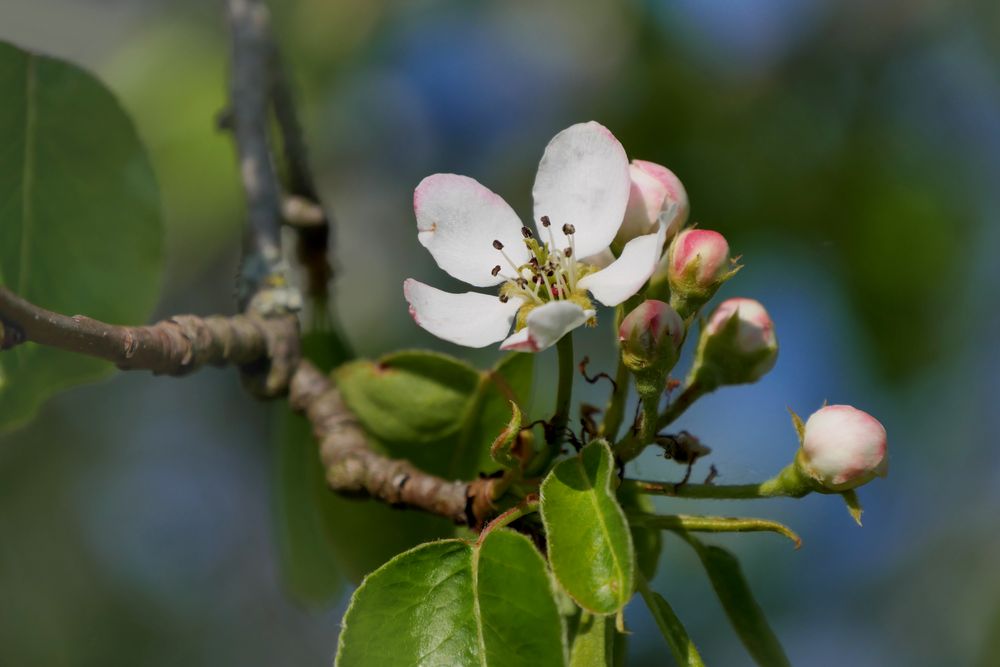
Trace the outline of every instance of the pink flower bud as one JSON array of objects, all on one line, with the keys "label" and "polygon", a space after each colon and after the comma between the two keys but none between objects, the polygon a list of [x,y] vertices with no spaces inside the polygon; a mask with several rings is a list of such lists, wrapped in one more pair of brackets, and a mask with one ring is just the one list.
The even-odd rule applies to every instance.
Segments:
[{"label": "pink flower bud", "polygon": [[635,237],[653,232],[655,224],[659,221],[664,225],[667,239],[673,237],[686,221],[688,216],[689,206],[687,194],[682,184],[675,174],[667,168],[655,163],[634,159],[629,166],[631,185],[628,203],[623,221],[615,240],[619,244],[623,244]]},{"label": "pink flower bud", "polygon": [[725,301],[712,313],[702,331],[692,376],[705,386],[713,388],[720,386],[756,382],[776,364],[778,348],[773,322],[764,307],[756,300],[744,298],[734,298]]},{"label": "pink flower bud", "polygon": [[682,232],[675,240],[670,249],[669,274],[671,285],[683,286],[687,283],[694,287],[705,289],[716,287],[723,281],[730,268],[729,245],[725,238],[716,231],[698,229],[690,229]]},{"label": "pink flower bud", "polygon": [[769,364],[761,375],[772,367],[776,359],[777,345],[773,322],[764,307],[757,300],[746,298],[731,298],[721,303],[713,312],[706,325],[706,334],[714,335],[721,331],[735,314],[738,322],[734,342],[739,351],[748,354],[754,354],[763,351],[773,350],[774,354],[769,356]]},{"label": "pink flower bud", "polygon": [[863,485],[877,476],[886,477],[888,470],[887,447],[887,435],[882,423],[867,413],[847,405],[830,405],[822,408],[810,416],[805,425],[802,441],[802,453],[805,470],[810,476],[831,491],[845,491]]},{"label": "pink flower bud", "polygon": [[[677,313],[665,302],[654,300],[648,300],[641,303],[624,318],[619,328],[619,340],[628,366],[642,367],[667,364],[671,367],[676,363],[679,349],[683,340],[685,325]],[[629,363],[630,358],[634,363]]]}]

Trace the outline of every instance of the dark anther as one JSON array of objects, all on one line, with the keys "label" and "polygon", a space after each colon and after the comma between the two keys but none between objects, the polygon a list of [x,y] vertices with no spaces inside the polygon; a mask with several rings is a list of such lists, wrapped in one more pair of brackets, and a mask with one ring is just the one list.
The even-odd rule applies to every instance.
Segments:
[{"label": "dark anther", "polygon": [[571,235],[575,233],[575,227],[571,224],[563,224],[562,230],[565,235]]},{"label": "dark anther", "polygon": [[541,216],[540,220],[542,224],[544,227],[548,227],[552,224],[548,216]]},{"label": "dark anther", "polygon": [[521,230],[522,234],[524,238],[529,239],[533,237],[533,233],[532,232],[528,227],[524,226],[523,226]]},{"label": "dark anther", "polygon": [[500,302],[503,303],[507,303],[509,300],[509,296],[505,294],[501,294],[499,297]]},{"label": "dark anther", "polygon": [[572,248],[566,248],[564,251],[564,256],[569,259],[572,255]]},{"label": "dark anther", "polygon": [[604,372],[601,372],[593,376],[588,376],[587,371],[587,366],[590,361],[589,356],[584,356],[578,364],[579,372],[589,384],[595,384],[602,378],[607,380],[612,384],[614,393],[618,393],[618,387],[616,381],[608,374]]},{"label": "dark anther", "polygon": [[554,270],[552,269],[548,269],[546,272],[546,276],[548,277],[552,277],[554,274]]},{"label": "dark anther", "polygon": [[498,275],[501,269],[501,265],[496,265],[491,271],[491,275],[495,277],[496,276]]},{"label": "dark anther", "polygon": [[538,268],[539,264],[537,257],[532,256],[529,262],[532,266]]},{"label": "dark anther", "polygon": [[503,250],[504,246],[499,240],[495,240],[491,243],[493,247],[498,250]]}]

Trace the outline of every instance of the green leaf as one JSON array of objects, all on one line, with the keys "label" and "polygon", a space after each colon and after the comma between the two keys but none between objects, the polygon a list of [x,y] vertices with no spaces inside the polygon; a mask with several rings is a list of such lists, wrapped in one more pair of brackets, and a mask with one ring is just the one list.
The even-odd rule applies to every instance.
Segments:
[{"label": "green leaf", "polygon": [[584,613],[577,628],[570,655],[570,667],[594,667],[611,666],[614,655],[614,620],[610,617],[593,615]]},{"label": "green leaf", "polygon": [[507,424],[510,416],[509,401],[525,404],[530,393],[533,355],[519,354],[506,358],[493,370],[481,373],[460,360],[441,354],[423,351],[405,351],[389,355],[376,362],[364,360],[349,363],[336,371],[336,379],[346,402],[368,432],[390,455],[407,459],[428,472],[451,478],[470,478],[479,472],[494,470],[497,466],[489,456],[490,445]]},{"label": "green leaf", "polygon": [[639,590],[651,613],[661,633],[667,641],[676,664],[682,667],[704,667],[704,663],[697,649],[680,620],[666,600],[661,595],[650,590],[644,578],[639,584]]},{"label": "green leaf", "polygon": [[625,516],[610,487],[616,464],[606,441],[598,440],[584,447],[580,454],[557,464],[541,485],[541,512],[548,542],[550,563],[560,584],[580,607],[595,614],[612,614],[620,610],[630,598],[633,590],[634,562],[635,557],[631,535]]},{"label": "green leaf", "polygon": [[[158,189],[150,163],[131,122],[110,91],[88,72],[64,61],[29,53],[0,41],[0,134],[5,140],[0,155],[0,284],[44,308],[65,313],[81,313],[113,323],[142,323],[155,305],[159,289],[162,239]],[[114,370],[109,363],[28,343],[0,355],[0,431],[30,418],[44,400],[61,389],[98,378]]]},{"label": "green leaf", "polygon": [[766,619],[763,611],[755,599],[736,557],[726,550],[715,546],[708,546],[687,534],[684,538],[693,546],[707,572],[712,585],[732,625],[755,662],[762,667],[786,667],[790,664],[779,641]]},{"label": "green leaf", "polygon": [[560,619],[544,562],[527,537],[502,528],[488,533],[480,544],[453,539],[423,545],[396,557],[368,577],[355,593],[344,619],[336,662],[337,667],[376,667],[396,665],[479,665],[486,667],[536,665],[541,667],[566,664]]},{"label": "green leaf", "polygon": [[[449,536],[454,529],[451,523],[439,517],[395,510],[375,501],[342,498],[329,489],[320,460],[317,443],[307,420],[282,406],[279,410],[276,450],[275,506],[278,539],[286,585],[293,596],[301,602],[317,605],[327,603],[341,590],[344,576],[356,584],[367,574],[397,554],[425,541]],[[334,330],[303,335],[303,355],[323,370],[328,370],[350,356],[350,352]]]}]

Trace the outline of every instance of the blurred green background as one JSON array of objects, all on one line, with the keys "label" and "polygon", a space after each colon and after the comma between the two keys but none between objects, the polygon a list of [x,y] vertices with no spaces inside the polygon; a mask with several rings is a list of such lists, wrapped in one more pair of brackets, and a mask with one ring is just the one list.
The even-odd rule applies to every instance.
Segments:
[{"label": "blurred green background", "polygon": [[[880,417],[890,433],[891,476],[862,489],[866,525],[859,529],[834,497],[752,504],[664,502],[675,511],[763,515],[792,524],[806,541],[798,553],[767,535],[717,539],[741,555],[750,579],[795,665],[1000,665],[1000,539],[994,535],[1000,503],[999,382],[1000,224],[1000,6],[993,0],[761,0],[416,2],[295,0],[272,3],[278,36],[294,74],[321,187],[337,218],[335,303],[342,326],[360,355],[419,345],[464,354],[417,329],[406,313],[400,284],[408,276],[452,288],[415,239],[411,191],[423,176],[444,170],[477,177],[526,215],[535,166],[547,139],[571,122],[599,119],[620,138],[631,156],[667,164],[688,186],[694,221],[725,234],[747,267],[720,295],[758,297],[773,314],[782,346],[777,368],[758,385],[720,391],[697,405],[680,423],[710,445],[723,482],[758,481],[789,461],[796,443],[785,406],[807,416],[825,400],[852,403]],[[234,372],[209,370],[179,381],[134,373],[62,394],[45,406],[35,423],[0,438],[0,665],[325,665],[331,660],[349,587],[324,608],[302,607],[283,588],[275,543],[273,412],[244,395]],[[231,144],[212,124],[225,99],[228,46],[218,2],[136,0],[7,0],[0,11],[0,38],[89,66],[120,96],[153,156],[167,217],[168,276],[158,314],[231,312],[243,210]],[[749,664],[693,556],[668,536],[658,582],[712,665]],[[641,605],[629,607],[631,665],[668,665],[670,656]],[[583,336],[578,350],[594,358],[591,368],[610,370],[608,312],[602,312],[602,327]],[[635,465],[643,478],[679,479],[680,469],[650,454]],[[536,389],[544,396],[552,359],[544,357]],[[498,356],[489,349],[467,357],[484,365]],[[344,540],[378,526],[354,526]],[[600,403],[601,387],[582,393]]]}]

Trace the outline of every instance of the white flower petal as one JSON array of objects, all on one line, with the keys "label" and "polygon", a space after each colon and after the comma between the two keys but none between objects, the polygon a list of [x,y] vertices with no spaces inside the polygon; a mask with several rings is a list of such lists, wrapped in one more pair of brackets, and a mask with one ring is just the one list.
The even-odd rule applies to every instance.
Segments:
[{"label": "white flower petal", "polygon": [[549,216],[557,247],[561,249],[570,245],[562,231],[564,223],[575,226],[575,248],[577,257],[585,257],[599,252],[610,245],[622,223],[631,187],[627,156],[623,147],[608,129],[592,121],[574,125],[557,134],[548,145],[540,162],[533,190],[535,223],[539,228],[541,241],[548,241],[548,234],[539,223],[541,216]]},{"label": "white flower petal", "polygon": [[525,327],[507,338],[501,345],[499,349],[527,352],[538,352],[555,344],[563,335],[585,323],[596,314],[594,310],[585,310],[575,303],[567,301],[553,301],[537,307],[528,314]]},{"label": "white flower petal", "polygon": [[490,274],[496,264],[502,267],[501,273],[511,276],[515,271],[492,244],[497,239],[504,245],[504,251],[517,266],[529,261],[529,254],[521,235],[522,223],[508,204],[500,197],[472,178],[453,174],[435,174],[422,180],[414,192],[414,206],[418,229],[418,241],[428,249],[440,268],[452,276],[474,286],[481,287],[496,285],[503,281],[503,277]]},{"label": "white flower petal", "polygon": [[589,256],[583,257],[580,260],[582,263],[602,269],[613,263],[616,259],[611,249],[606,247],[603,251]]},{"label": "white flower petal", "polygon": [[505,304],[496,296],[470,292],[455,294],[446,292],[412,279],[407,279],[403,285],[405,297],[409,305],[410,314],[418,325],[438,337],[456,344],[472,347],[483,347],[502,340],[509,331],[517,311],[524,300],[513,297]]},{"label": "white flower petal", "polygon": [[590,291],[598,301],[608,306],[616,306],[638,292],[656,269],[661,254],[665,236],[664,226],[660,225],[655,233],[637,237],[628,242],[623,249],[620,257],[604,269],[588,275],[578,281],[577,286]]}]

